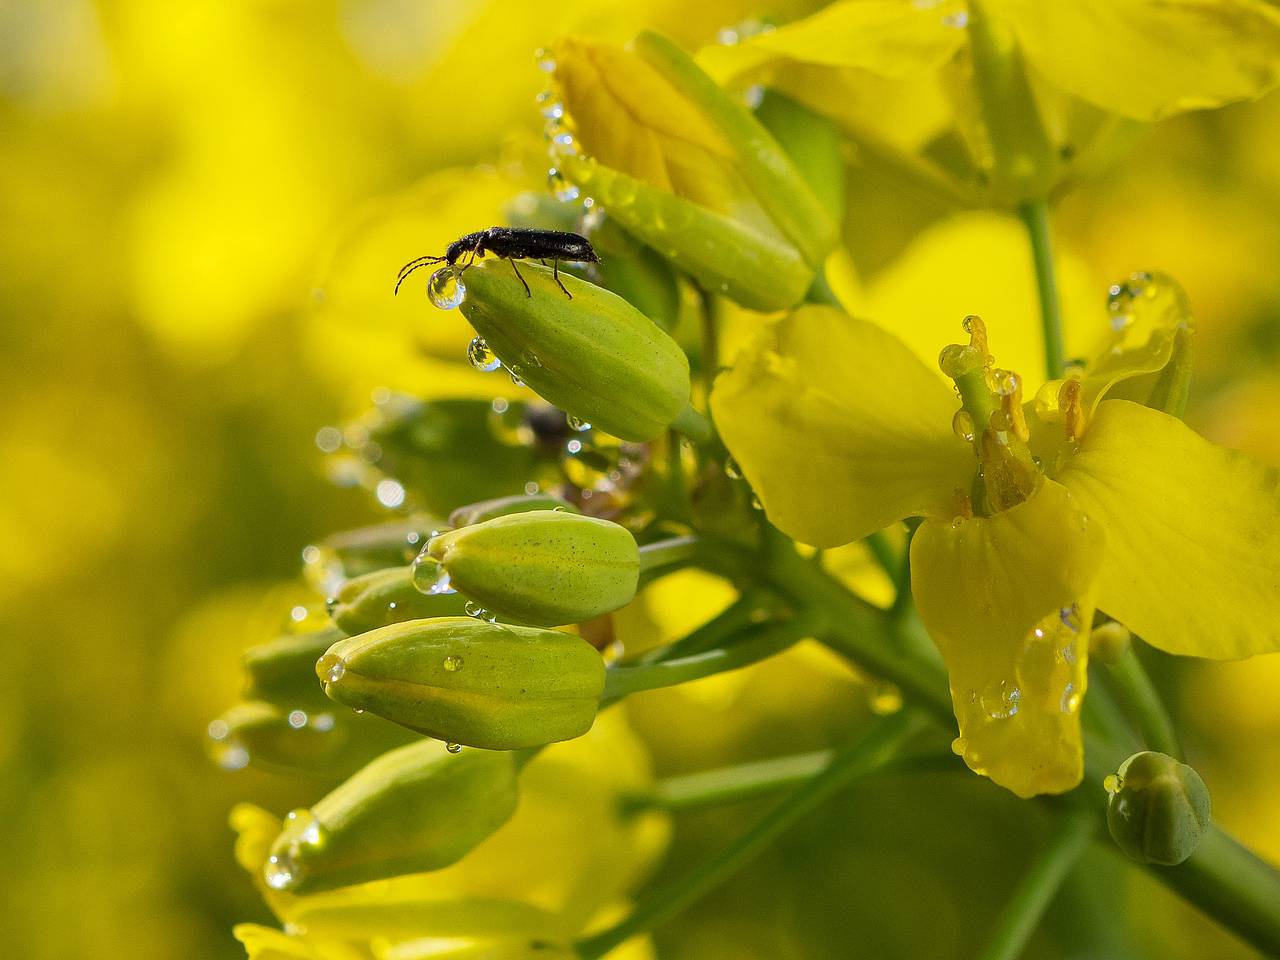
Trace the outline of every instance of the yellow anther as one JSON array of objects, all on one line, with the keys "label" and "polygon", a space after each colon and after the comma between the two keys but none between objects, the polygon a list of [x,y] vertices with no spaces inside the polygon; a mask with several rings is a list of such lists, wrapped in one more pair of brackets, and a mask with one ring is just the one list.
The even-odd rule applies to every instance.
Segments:
[{"label": "yellow anther", "polygon": [[1030,438],[1030,432],[1026,421],[1022,403],[1022,392],[1020,379],[1016,378],[1011,393],[1000,393],[1001,412],[1007,424],[1006,429],[1013,434],[1016,438],[1024,443],[1028,442]]},{"label": "yellow anther", "polygon": [[1081,395],[1081,382],[1076,379],[1068,379],[1063,383],[1058,395],[1058,406],[1062,416],[1065,432],[1068,439],[1075,442],[1083,435],[1086,424],[1086,416],[1083,406]]}]

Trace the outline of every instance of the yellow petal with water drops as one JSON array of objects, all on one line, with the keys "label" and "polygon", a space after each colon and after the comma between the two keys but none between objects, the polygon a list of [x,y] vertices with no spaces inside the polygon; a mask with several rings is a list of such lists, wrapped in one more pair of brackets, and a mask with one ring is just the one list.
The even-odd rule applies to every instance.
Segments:
[{"label": "yellow petal with water drops", "polygon": [[917,531],[911,547],[912,587],[921,618],[946,662],[959,735],[953,747],[971,768],[1023,797],[1071,790],[1081,779],[1083,757],[1079,707],[1085,690],[1088,630],[1092,617],[1091,589],[1102,561],[1105,537],[1100,525],[1088,519],[1064,487],[1047,480],[1029,500],[995,515],[952,521],[927,520]]},{"label": "yellow petal with water drops", "polygon": [[1280,650],[1280,472],[1205,441],[1174,417],[1124,400],[1103,401],[1078,450],[1058,479],[1074,492],[1080,507],[1107,530],[1108,546],[1098,588],[1098,605],[1154,646],[1171,653],[1219,659],[1238,658]]},{"label": "yellow petal with water drops", "polygon": [[772,61],[785,60],[836,67],[855,67],[887,78],[902,79],[919,76],[942,66],[959,50],[965,39],[962,2],[953,0],[927,4],[890,0],[845,0],[831,5],[806,18],[774,30],[762,32],[738,44],[705,48],[699,54],[699,63],[716,78],[727,82],[742,74],[753,72]]},{"label": "yellow petal with water drops", "polygon": [[1280,83],[1280,9],[1263,0],[985,0],[992,14],[1010,23],[1033,69],[1055,84],[1113,113],[1148,122],[1183,111],[1218,107],[1234,101],[1257,98]]},{"label": "yellow petal with water drops", "polygon": [[953,516],[956,491],[968,491],[976,468],[971,448],[951,432],[951,422],[959,404],[949,389],[897,338],[874,324],[852,318],[831,307],[809,305],[764,328],[731,369],[718,378],[710,404],[723,439],[761,501],[769,518],[790,536],[819,547],[849,543],[904,517],[918,515]]}]

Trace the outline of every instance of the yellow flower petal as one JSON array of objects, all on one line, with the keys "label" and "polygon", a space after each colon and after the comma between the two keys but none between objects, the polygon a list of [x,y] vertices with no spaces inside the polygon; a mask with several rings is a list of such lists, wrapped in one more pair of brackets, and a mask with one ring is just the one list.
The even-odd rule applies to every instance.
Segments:
[{"label": "yellow flower petal", "polygon": [[774,523],[796,539],[825,548],[858,539],[904,517],[922,514],[951,515],[956,490],[968,491],[976,467],[971,448],[951,432],[950,424],[959,404],[944,384],[896,338],[875,325],[824,306],[806,306],[766,328],[717,381],[710,402],[722,437]]},{"label": "yellow flower petal", "polygon": [[1226,660],[1280,650],[1280,473],[1205,441],[1173,417],[1124,400],[1108,400],[1101,403],[1077,452],[1058,479],[1074,493],[1081,508],[1108,531],[1108,548],[1098,587],[1098,605],[1153,645],[1172,653]]},{"label": "yellow flower petal", "polygon": [[1154,120],[1178,112],[1216,107],[1233,101],[1256,98],[1280,83],[1280,10],[1261,0],[986,0],[992,14],[1010,23],[1032,66],[1055,84],[1105,109],[1139,120]]},{"label": "yellow flower petal", "polygon": [[921,618],[946,661],[960,735],[954,747],[970,767],[1023,797],[1067,791],[1081,780],[1083,755],[1078,708],[1085,689],[1088,628],[1092,618],[1091,589],[1102,559],[1105,538],[1100,526],[1080,512],[1066,488],[1047,480],[1029,500],[992,516],[952,521],[927,520],[916,533],[911,549],[912,585]]}]

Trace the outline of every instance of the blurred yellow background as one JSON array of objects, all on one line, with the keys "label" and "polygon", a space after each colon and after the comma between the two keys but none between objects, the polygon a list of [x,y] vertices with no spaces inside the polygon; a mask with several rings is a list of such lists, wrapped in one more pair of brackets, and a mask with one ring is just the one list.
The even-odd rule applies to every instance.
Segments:
[{"label": "blurred yellow background", "polygon": [[[278,628],[303,546],[329,531],[387,516],[365,492],[329,486],[313,439],[318,428],[362,411],[372,387],[470,390],[452,337],[411,330],[422,305],[398,304],[399,327],[354,308],[327,312],[317,290],[328,262],[364,212],[437,170],[502,165],[539,127],[533,49],[570,30],[623,40],[641,26],[657,26],[691,49],[715,41],[718,29],[763,12],[785,20],[817,3],[531,3],[388,0],[115,0],[10,0],[0,6],[0,631],[0,832],[4,842],[2,955],[27,958],[239,957],[231,923],[269,917],[233,863],[227,809],[246,796],[280,811],[313,798],[306,784],[214,767],[204,756],[204,725],[237,695],[239,650]],[[1155,127],[1118,171],[1065,197],[1057,217],[1063,243],[1103,301],[1106,284],[1136,269],[1164,269],[1188,288],[1200,322],[1200,363],[1189,421],[1209,437],[1280,465],[1280,96]],[[996,869],[1006,797],[975,781],[949,787],[963,813],[944,825],[931,805],[905,807],[875,788],[799,831],[765,860],[666,932],[663,957],[844,957],[850,918],[876,919],[863,944],[876,957],[928,934],[963,945],[974,906],[963,869]],[[849,684],[803,662],[737,684],[643,697],[631,714],[664,771],[681,771],[828,742],[853,710]],[[1193,759],[1212,787],[1218,819],[1273,860],[1280,860],[1280,657],[1240,664],[1167,664]],[[849,244],[868,284],[887,276],[917,233],[948,212],[856,174],[850,189]],[[464,231],[492,225],[501,199],[482,173],[446,173],[415,194],[415,219],[432,232],[377,265],[376,287],[402,262]],[[1169,956],[1250,955],[1165,894],[1104,862],[1074,901],[1108,900],[1106,885],[1139,883],[1140,924]],[[1002,266],[943,233],[929,310],[972,312],[955,291],[966,276],[998,289]],[[738,813],[682,820],[678,858],[693,858],[733,828]],[[876,818],[894,815],[915,838],[907,848],[885,848]],[[825,684],[798,716],[794,686]],[[815,859],[828,866],[823,892],[808,888]],[[923,925],[904,893],[937,913]],[[1124,956],[1132,944],[1101,944],[1099,955]],[[711,606],[722,601],[708,585],[698,595]]]}]

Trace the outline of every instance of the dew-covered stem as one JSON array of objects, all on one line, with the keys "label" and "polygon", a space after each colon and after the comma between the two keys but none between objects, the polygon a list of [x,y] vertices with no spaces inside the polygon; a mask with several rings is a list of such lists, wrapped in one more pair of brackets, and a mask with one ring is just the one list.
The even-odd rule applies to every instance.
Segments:
[{"label": "dew-covered stem", "polygon": [[887,762],[918,728],[915,718],[905,710],[882,720],[856,741],[838,752],[830,764],[805,781],[744,833],[719,852],[701,863],[690,872],[653,891],[641,899],[632,913],[612,927],[577,942],[575,948],[581,960],[597,960],[634,936],[652,929],[680,912],[725,881],[750,862],[781,834],[857,776],[878,768]]},{"label": "dew-covered stem", "polygon": [[1061,308],[1053,258],[1048,206],[1044,199],[1021,204],[1019,214],[1027,231],[1032,250],[1040,306],[1045,358],[1046,372],[1049,379],[1061,378],[1065,365]]},{"label": "dew-covered stem", "polygon": [[1183,759],[1180,744],[1174,724],[1158,692],[1131,645],[1118,658],[1106,664],[1109,675],[1120,694],[1122,707],[1130,716],[1141,733],[1148,748],[1179,760]]},{"label": "dew-covered stem", "polygon": [[995,927],[981,952],[977,955],[980,960],[1017,960],[1070,871],[1086,850],[1099,825],[1100,821],[1096,811],[1077,809],[1064,816],[1056,825],[1057,831],[1050,841],[1036,856],[998,917]]}]

